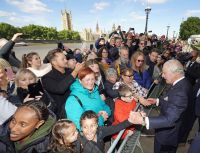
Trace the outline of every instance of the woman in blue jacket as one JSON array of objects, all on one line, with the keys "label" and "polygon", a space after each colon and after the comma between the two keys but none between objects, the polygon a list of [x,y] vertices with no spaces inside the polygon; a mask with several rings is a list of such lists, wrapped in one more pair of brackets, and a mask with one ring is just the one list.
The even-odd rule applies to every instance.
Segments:
[{"label": "woman in blue jacket", "polygon": [[149,86],[150,88],[152,78],[150,76],[145,63],[145,57],[143,53],[144,52],[138,51],[134,53],[131,58],[131,63],[133,71],[134,80],[143,87],[147,89],[149,89]]},{"label": "woman in blue jacket", "polygon": [[111,114],[111,111],[109,107],[101,98],[97,86],[95,86],[95,74],[91,69],[87,67],[80,70],[78,74],[78,79],[70,86],[71,93],[67,100],[66,99],[65,110],[66,110],[67,118],[73,121],[78,129],[80,130],[80,125],[79,121],[81,116],[85,111],[90,110],[94,111],[99,117],[99,126],[103,126],[104,125],[104,121],[106,121]]}]

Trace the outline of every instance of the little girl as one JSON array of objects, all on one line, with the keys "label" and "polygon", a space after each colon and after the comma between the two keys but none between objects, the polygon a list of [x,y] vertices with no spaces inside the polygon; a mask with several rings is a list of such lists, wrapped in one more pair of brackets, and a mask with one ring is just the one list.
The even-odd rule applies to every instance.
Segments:
[{"label": "little girl", "polygon": [[75,153],[103,153],[104,151],[104,143],[103,139],[107,136],[114,134],[120,131],[125,128],[129,127],[132,123],[132,116],[130,115],[129,119],[117,125],[113,126],[106,126],[98,127],[98,117],[95,112],[91,111],[85,111],[82,115],[80,121],[82,132],[78,133],[74,123],[71,121],[65,119],[63,120],[59,120],[54,126],[52,130],[52,134],[51,141],[49,149],[52,150],[51,153]]},{"label": "little girl", "polygon": [[60,119],[62,120],[58,120],[52,129],[52,134],[49,147],[50,153],[95,153],[102,153],[99,149],[92,141],[88,141],[87,139],[80,135],[75,125],[72,121],[65,119]]}]

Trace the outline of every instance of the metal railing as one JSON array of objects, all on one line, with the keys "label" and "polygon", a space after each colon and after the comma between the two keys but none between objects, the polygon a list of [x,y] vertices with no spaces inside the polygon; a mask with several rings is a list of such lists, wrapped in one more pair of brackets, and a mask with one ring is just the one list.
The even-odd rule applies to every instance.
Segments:
[{"label": "metal railing", "polygon": [[[141,128],[135,131],[134,132],[132,135],[127,135],[123,141],[122,142],[118,150],[116,152],[115,148],[119,141],[125,130],[125,129],[120,131],[118,135],[114,141],[113,141],[111,146],[107,152],[108,153],[112,153],[115,149],[115,153],[134,153],[136,147],[139,147],[142,153],[143,153],[143,149],[140,143],[139,138],[140,140],[141,131],[143,128],[142,126]],[[149,93],[148,94],[148,98],[151,97],[155,98],[155,96],[158,97],[161,95],[164,90],[166,86],[165,84],[161,85],[162,84],[154,85],[156,84],[152,84],[149,91],[151,92]],[[134,111],[138,111],[138,110],[141,106],[139,102],[134,110]],[[147,115],[148,117],[153,107],[152,105],[147,113]]]}]

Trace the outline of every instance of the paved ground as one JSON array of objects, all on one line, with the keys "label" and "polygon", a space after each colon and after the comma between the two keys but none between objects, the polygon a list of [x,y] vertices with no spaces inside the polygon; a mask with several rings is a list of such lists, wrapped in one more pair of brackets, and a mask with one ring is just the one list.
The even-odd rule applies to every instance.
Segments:
[{"label": "paved ground", "polygon": [[[154,137],[152,136],[148,137],[150,136],[141,136],[140,138],[140,142],[143,149],[144,153],[153,153],[154,147]],[[178,153],[187,153],[190,145],[188,144],[184,144],[186,145],[179,145],[177,152]],[[198,126],[197,122],[196,122],[193,127],[192,131],[191,131],[188,139],[190,139],[194,137],[197,131],[198,127]],[[140,149],[137,146],[136,149],[134,153],[142,153]],[[152,111],[150,116],[153,115],[158,115],[158,112],[154,110]],[[106,143],[106,150],[109,149],[110,145],[109,143]],[[147,133],[152,134],[155,132],[152,130]]]}]

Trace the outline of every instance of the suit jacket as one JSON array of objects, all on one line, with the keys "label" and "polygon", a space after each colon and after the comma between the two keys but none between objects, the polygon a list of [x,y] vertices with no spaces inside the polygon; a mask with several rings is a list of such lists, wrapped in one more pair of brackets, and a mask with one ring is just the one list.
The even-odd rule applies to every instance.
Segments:
[{"label": "suit jacket", "polygon": [[200,78],[199,78],[196,83],[194,87],[194,92],[195,96],[194,94],[195,102],[195,113],[198,118],[200,118],[200,93],[197,97],[198,90],[200,89]]},{"label": "suit jacket", "polygon": [[199,132],[198,136],[196,136],[191,145],[188,151],[188,153],[199,153],[200,149],[200,144],[199,146],[200,142],[200,134]]},{"label": "suit jacket", "polygon": [[195,61],[192,65],[187,67],[187,69],[185,73],[186,78],[189,80],[192,85],[194,85],[197,78],[199,77],[200,73],[200,64],[199,63]]},{"label": "suit jacket", "polygon": [[149,128],[151,129],[155,129],[155,139],[156,139],[163,145],[168,145],[177,146],[178,142],[178,137],[181,121],[182,123],[183,118],[183,114],[187,107],[191,86],[189,82],[184,78],[178,82],[168,90],[168,92],[163,97],[159,99],[159,103],[161,108],[160,115],[156,117],[149,117]]}]

